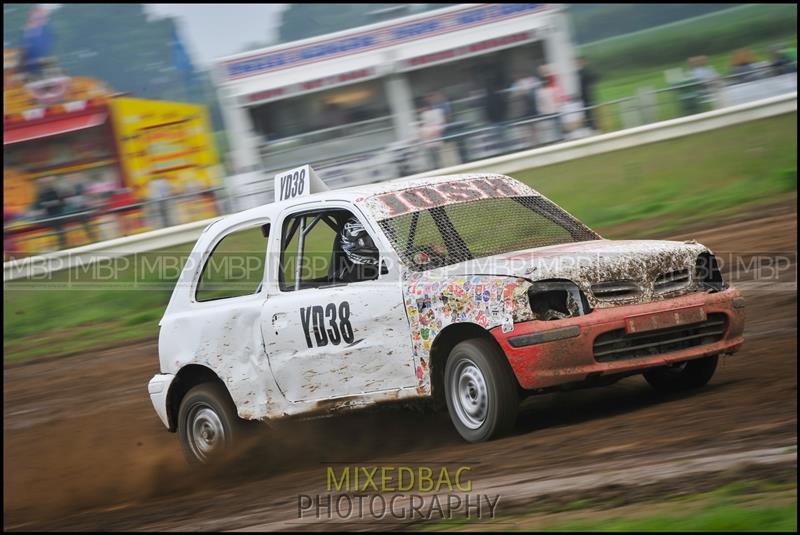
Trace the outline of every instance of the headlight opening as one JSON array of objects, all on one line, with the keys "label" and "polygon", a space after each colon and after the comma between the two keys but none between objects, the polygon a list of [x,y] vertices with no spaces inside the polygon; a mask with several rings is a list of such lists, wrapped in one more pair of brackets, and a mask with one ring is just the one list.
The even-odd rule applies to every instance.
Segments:
[{"label": "headlight opening", "polygon": [[529,301],[535,320],[554,320],[580,316],[588,313],[590,309],[585,297],[576,284],[569,281],[540,281],[532,284],[528,292]]}]

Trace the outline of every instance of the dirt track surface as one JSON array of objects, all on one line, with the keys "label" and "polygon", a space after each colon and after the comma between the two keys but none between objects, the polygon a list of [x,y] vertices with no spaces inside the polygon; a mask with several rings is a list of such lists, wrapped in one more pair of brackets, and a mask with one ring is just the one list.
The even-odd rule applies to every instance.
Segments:
[{"label": "dirt track surface", "polygon": [[[273,529],[332,528],[336,525],[297,525],[297,495],[321,492],[328,462],[393,465],[459,463],[471,464],[474,492],[507,492],[508,499],[497,507],[500,514],[535,500],[534,481],[550,495],[560,491],[551,483],[599,473],[620,474],[635,467],[639,474],[666,474],[649,482],[663,492],[669,489],[695,487],[725,473],[727,478],[789,471],[796,479],[796,454],[797,428],[796,212],[791,212],[669,238],[696,238],[719,254],[789,253],[793,264],[778,280],[743,280],[739,285],[747,299],[746,343],[740,353],[723,359],[711,384],[699,391],[667,397],[656,395],[641,377],[631,377],[609,387],[533,397],[525,402],[513,435],[487,444],[469,445],[461,441],[445,415],[394,409],[285,425],[271,434],[247,465],[219,474],[201,475],[185,466],[176,436],[166,432],[152,409],[145,384],[158,368],[155,343],[139,344],[85,355],[5,367],[4,380],[4,529],[208,530],[255,528]],[[560,490],[575,498],[581,492],[568,485]],[[692,463],[707,468],[696,472],[680,469]],[[376,526],[364,523],[349,526],[356,529]],[[718,464],[720,459],[735,459],[734,464]],[[632,486],[624,494],[636,494]]]}]

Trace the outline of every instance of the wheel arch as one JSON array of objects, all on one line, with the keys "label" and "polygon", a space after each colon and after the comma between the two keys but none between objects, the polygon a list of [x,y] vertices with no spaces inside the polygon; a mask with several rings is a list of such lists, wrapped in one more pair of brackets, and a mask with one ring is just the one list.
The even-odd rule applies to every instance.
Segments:
[{"label": "wheel arch", "polygon": [[187,392],[196,385],[208,382],[215,382],[223,386],[224,390],[231,396],[226,385],[212,369],[206,366],[198,364],[188,364],[179,370],[171,384],[168,392],[166,405],[168,420],[168,428],[170,432],[175,432],[177,428],[178,413],[181,401]]},{"label": "wheel arch", "polygon": [[440,331],[432,343],[429,355],[431,390],[432,397],[438,403],[444,403],[444,371],[447,360],[453,348],[462,341],[474,338],[480,338],[488,340],[497,347],[502,354],[502,349],[492,334],[485,328],[475,323],[467,322],[450,324]]}]

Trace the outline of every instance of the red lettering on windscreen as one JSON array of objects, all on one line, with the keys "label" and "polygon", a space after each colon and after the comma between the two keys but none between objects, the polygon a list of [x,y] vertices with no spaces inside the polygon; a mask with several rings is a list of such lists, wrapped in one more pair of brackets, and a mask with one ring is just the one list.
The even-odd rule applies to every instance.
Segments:
[{"label": "red lettering on windscreen", "polygon": [[517,191],[505,180],[493,178],[484,179],[475,181],[475,186],[488,196],[512,196],[517,194]]},{"label": "red lettering on windscreen", "polygon": [[407,212],[410,208],[401,201],[396,193],[391,193],[380,196],[381,203],[382,201],[388,209],[388,216],[394,216],[399,215]]},{"label": "red lettering on windscreen", "polygon": [[438,186],[439,190],[446,196],[449,201],[468,201],[477,199],[484,196],[481,191],[473,187],[473,182],[451,182],[449,183],[445,183]]},{"label": "red lettering on windscreen", "polygon": [[387,209],[387,216],[392,217],[414,211],[428,209],[452,203],[472,201],[483,198],[516,196],[521,194],[510,181],[499,178],[486,178],[467,181],[446,182],[441,184],[426,186],[388,193],[376,197]]}]

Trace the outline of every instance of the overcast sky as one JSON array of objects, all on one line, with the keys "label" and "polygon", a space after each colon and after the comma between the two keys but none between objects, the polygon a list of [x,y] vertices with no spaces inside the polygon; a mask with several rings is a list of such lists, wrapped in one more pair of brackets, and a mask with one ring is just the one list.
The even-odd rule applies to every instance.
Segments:
[{"label": "overcast sky", "polygon": [[180,18],[179,30],[193,60],[206,66],[216,58],[238,52],[247,44],[255,42],[263,42],[276,38],[281,12],[287,4],[146,4],[149,13],[160,16],[171,16]]}]

